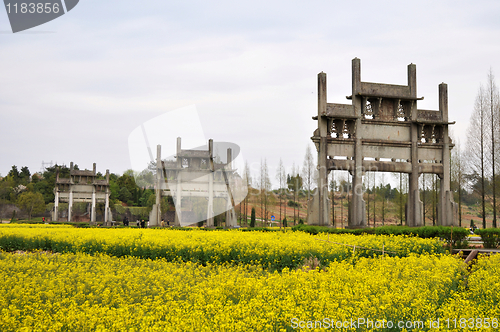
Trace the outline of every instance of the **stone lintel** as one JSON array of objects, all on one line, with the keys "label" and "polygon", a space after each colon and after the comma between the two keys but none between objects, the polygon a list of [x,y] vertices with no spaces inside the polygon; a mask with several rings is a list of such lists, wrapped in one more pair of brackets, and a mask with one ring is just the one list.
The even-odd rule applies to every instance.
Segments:
[{"label": "stone lintel", "polygon": [[[386,172],[391,172],[412,173],[412,164],[409,162],[399,162],[381,161],[363,160],[362,167],[363,172],[369,171]],[[328,159],[328,170],[336,170],[353,171],[355,166],[353,160],[346,160]],[[442,174],[443,170],[443,164],[427,163],[419,163],[419,174],[423,173],[438,174]]]},{"label": "stone lintel", "polygon": [[367,82],[361,82],[361,89],[358,93],[358,95],[377,97],[396,99],[403,99],[414,100],[418,98],[411,96],[411,91],[409,86],[396,85],[390,84],[375,83]]},{"label": "stone lintel", "polygon": [[327,103],[326,116],[330,117],[343,118],[353,118],[353,119],[357,118],[355,114],[354,109],[352,104],[345,104]]}]

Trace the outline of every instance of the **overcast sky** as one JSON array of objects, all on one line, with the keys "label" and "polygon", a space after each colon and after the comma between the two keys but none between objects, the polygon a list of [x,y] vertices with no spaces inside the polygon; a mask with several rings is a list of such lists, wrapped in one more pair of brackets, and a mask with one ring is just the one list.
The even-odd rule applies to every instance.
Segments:
[{"label": "overcast sky", "polygon": [[417,105],[422,109],[438,109],[438,83],[448,83],[450,121],[456,121],[454,132],[464,146],[466,129],[480,83],[485,82],[490,68],[500,76],[500,1],[248,1],[82,0],[73,10],[60,18],[24,32],[12,34],[5,9],[0,7],[0,175],[5,176],[13,165],[29,167],[32,172],[40,170],[43,161],[69,165],[70,160],[89,170],[96,161],[98,171],[120,173],[130,168],[129,135],[143,123],[184,107],[196,107],[204,137],[238,144],[245,159],[256,165],[264,157],[273,170],[281,157],[288,168],[294,163],[302,166],[306,149],[317,123],[310,118],[317,113],[317,73],[327,72],[328,102],[351,103],[344,97],[351,94],[351,60],[355,57],[361,58],[361,77],[363,81],[407,85],[407,64],[417,64],[417,94],[426,98]]}]

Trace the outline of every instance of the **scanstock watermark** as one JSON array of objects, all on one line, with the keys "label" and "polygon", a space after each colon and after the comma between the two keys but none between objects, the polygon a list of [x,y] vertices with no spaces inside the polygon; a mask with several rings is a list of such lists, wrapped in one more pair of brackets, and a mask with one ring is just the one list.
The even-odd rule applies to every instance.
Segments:
[{"label": "scanstock watermark", "polygon": [[57,18],[65,14],[74,8],[78,4],[79,0],[60,0],[56,1],[52,0],[4,0],[4,3],[13,33],[23,31],[44,24]]},{"label": "scanstock watermark", "polygon": [[329,318],[325,318],[321,320],[313,321],[300,320],[297,318],[291,318],[291,325],[292,329],[331,329],[336,330],[355,329],[388,330],[409,330],[418,329],[416,330],[429,329],[464,329],[468,328],[473,329],[498,329],[499,325],[499,318],[487,318],[483,317],[469,318],[441,318],[422,320],[403,320],[395,321],[382,319],[382,320],[363,318],[352,318],[348,320],[337,320]]}]

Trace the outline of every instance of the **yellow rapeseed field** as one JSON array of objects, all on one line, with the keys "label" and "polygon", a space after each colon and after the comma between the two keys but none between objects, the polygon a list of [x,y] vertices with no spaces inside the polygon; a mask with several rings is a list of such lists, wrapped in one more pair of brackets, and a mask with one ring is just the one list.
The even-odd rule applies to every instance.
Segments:
[{"label": "yellow rapeseed field", "polygon": [[[359,236],[348,234],[329,235],[325,234],[311,235],[301,232],[265,232],[219,231],[121,228],[113,229],[60,227],[48,226],[27,226],[21,227],[14,226],[0,226],[0,248],[7,251],[20,250],[47,250],[63,253],[105,253],[116,257],[129,256],[145,258],[164,258],[170,261],[178,261],[220,264],[224,263],[261,265],[269,269],[278,270],[300,266],[305,259],[315,256],[324,267],[335,261],[340,261],[353,257],[372,257],[382,254],[382,248],[388,255],[403,257],[412,253],[421,254],[444,253],[443,243],[437,239],[424,239],[412,237],[371,235]],[[380,251],[367,250],[360,247],[375,249]],[[342,244],[359,246],[354,248]]]},{"label": "yellow rapeseed field", "polygon": [[[300,232],[261,232],[148,229],[80,229],[64,226],[1,225],[0,233],[0,331],[283,331],[306,330],[326,331],[493,331],[499,329],[500,255],[482,258],[469,269],[460,258],[445,254],[441,240],[397,236],[311,235]],[[321,265],[316,269],[303,266],[305,262]],[[360,247],[382,250],[386,253],[364,249]]]},{"label": "yellow rapeseed field", "polygon": [[0,253],[0,331],[285,331],[296,325],[304,326],[309,321],[323,324],[322,327],[352,320],[381,321],[397,323],[401,321],[427,321],[435,318],[442,305],[455,296],[466,273],[462,261],[450,256],[421,256],[373,258],[362,258],[354,265],[346,261],[332,263],[327,271],[313,270],[285,270],[281,273],[266,271],[259,267],[212,265],[203,266],[193,263],[178,263],[129,257],[118,258],[105,255],[32,253],[28,254]]}]

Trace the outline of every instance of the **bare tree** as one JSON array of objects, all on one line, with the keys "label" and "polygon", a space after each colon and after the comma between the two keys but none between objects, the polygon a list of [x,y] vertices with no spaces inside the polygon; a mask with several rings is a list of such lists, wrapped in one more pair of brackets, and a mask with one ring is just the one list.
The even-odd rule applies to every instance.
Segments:
[{"label": "bare tree", "polygon": [[[486,116],[486,103],[484,90],[482,86],[480,86],[475,103],[474,110],[469,121],[467,147],[467,156],[469,173],[468,175],[471,187],[481,196],[483,228],[486,228],[485,184],[486,174],[485,160],[486,136],[486,125],[487,121]],[[477,185],[479,182],[480,186]]]},{"label": "bare tree", "polygon": [[[306,150],[302,171],[303,185],[307,192],[307,202],[309,202],[311,189],[314,183],[315,175],[315,170],[316,170],[314,158],[312,154],[310,145],[308,143]],[[307,208],[307,216],[309,212]]]},{"label": "bare tree", "polygon": [[249,196],[251,193],[251,186],[252,180],[250,170],[248,163],[248,161],[245,161],[244,170],[244,178],[246,183],[247,189],[247,195],[244,200],[244,209],[245,223],[247,223],[248,219],[248,204]]},{"label": "bare tree", "polygon": [[372,186],[373,202],[373,224],[375,228],[376,226],[376,197],[377,199],[376,190],[376,173],[374,172],[372,172],[373,176]]},{"label": "bare tree", "polygon": [[331,171],[330,189],[331,193],[331,201],[332,219],[333,227],[336,228],[335,211],[335,195],[336,187],[335,176],[334,171]]},{"label": "bare tree", "polygon": [[369,193],[370,187],[370,172],[366,172],[365,176],[364,177],[366,193],[367,197],[366,205],[367,221],[368,226],[370,222],[370,191]]},{"label": "bare tree", "polygon": [[[293,196],[294,202],[293,200],[294,214],[294,224],[295,226],[297,214],[296,213],[296,209],[299,205],[297,201],[298,195],[299,190],[301,190],[303,183],[302,177],[298,174],[300,174],[300,167],[295,168],[295,162],[292,167],[292,174],[287,177],[288,188],[293,191]],[[299,211],[299,218],[300,216],[300,209]]]},{"label": "bare tree", "polygon": [[421,194],[422,194],[423,212],[423,224],[425,227],[426,213],[426,196],[427,190],[426,177],[426,173],[423,173],[419,180],[420,180],[422,189]]},{"label": "bare tree", "polygon": [[400,224],[403,225],[404,213],[404,208],[406,203],[407,195],[408,179],[408,175],[403,173],[398,173],[400,174],[393,173],[393,176],[397,178],[399,183],[397,187],[397,192],[396,203],[399,209]]},{"label": "bare tree", "polygon": [[264,166],[264,162],[261,158],[260,168],[259,181],[259,186],[260,206],[261,210],[260,213],[261,223],[265,222],[264,221],[264,205],[265,185],[265,177]]},{"label": "bare tree", "polygon": [[489,111],[489,121],[491,128],[491,138],[490,136],[491,144],[490,148],[491,150],[491,164],[492,174],[491,181],[492,185],[493,207],[493,227],[496,228],[497,227],[496,216],[496,182],[495,165],[497,161],[495,157],[496,152],[495,143],[497,139],[497,133],[499,126],[499,95],[498,88],[495,83],[494,76],[490,67],[490,71],[488,75],[488,79],[486,91],[487,95],[487,100],[486,100]]},{"label": "bare tree", "polygon": [[382,204],[382,211],[381,209],[382,215],[382,226],[386,225],[385,224],[385,216],[386,208],[385,204],[387,199],[387,191],[385,185],[384,187],[385,181],[385,173],[382,173],[381,176],[381,180],[379,194],[381,198]]},{"label": "bare tree", "polygon": [[348,195],[349,185],[343,173],[344,172],[340,172],[339,179],[340,198],[341,216],[341,228],[344,228],[344,194]]},{"label": "bare tree", "polygon": [[462,194],[464,189],[463,185],[465,181],[464,164],[464,160],[462,157],[462,153],[460,143],[461,142],[457,139],[455,143],[455,147],[452,151],[451,166],[451,181],[452,189],[457,193],[456,198],[458,202],[459,222],[459,226],[462,226]]},{"label": "bare tree", "polygon": [[279,185],[278,196],[279,194],[280,213],[279,221],[282,222],[282,198],[284,193],[286,181],[286,174],[284,166],[281,157],[280,160],[276,175],[276,179],[278,180]]},{"label": "bare tree", "polygon": [[264,195],[264,210],[265,208],[264,216],[264,220],[267,222],[268,217],[269,193],[271,189],[271,182],[269,176],[268,168],[266,159],[264,159],[263,172],[264,179],[263,183]]}]

